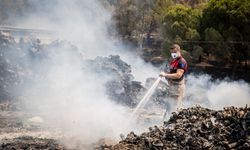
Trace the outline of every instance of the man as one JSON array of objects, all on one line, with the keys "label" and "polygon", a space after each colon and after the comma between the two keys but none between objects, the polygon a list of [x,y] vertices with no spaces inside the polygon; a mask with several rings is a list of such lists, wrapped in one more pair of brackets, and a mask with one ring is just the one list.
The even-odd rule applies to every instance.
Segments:
[{"label": "man", "polygon": [[[187,71],[187,67],[188,67],[186,60],[182,57],[181,52],[180,46],[177,44],[173,44],[170,49],[172,59],[170,62],[169,67],[169,71],[164,71],[160,73],[160,76],[164,77],[168,80],[169,86],[169,98],[174,100],[174,101],[169,103],[174,103],[175,107],[179,108],[182,107],[182,101],[184,96],[185,88],[185,81],[184,76]],[[167,110],[169,112],[174,110]]]}]

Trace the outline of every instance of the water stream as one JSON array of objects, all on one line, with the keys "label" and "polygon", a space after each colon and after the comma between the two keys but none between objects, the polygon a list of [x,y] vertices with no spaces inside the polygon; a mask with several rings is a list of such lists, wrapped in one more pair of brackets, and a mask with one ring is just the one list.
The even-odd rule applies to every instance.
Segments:
[{"label": "water stream", "polygon": [[136,120],[136,115],[138,114],[138,110],[139,110],[145,106],[150,99],[150,98],[154,92],[159,83],[161,79],[161,77],[158,77],[157,79],[151,87],[146,93],[142,99],[136,107],[131,116],[130,117],[130,121],[134,120],[135,118]]}]

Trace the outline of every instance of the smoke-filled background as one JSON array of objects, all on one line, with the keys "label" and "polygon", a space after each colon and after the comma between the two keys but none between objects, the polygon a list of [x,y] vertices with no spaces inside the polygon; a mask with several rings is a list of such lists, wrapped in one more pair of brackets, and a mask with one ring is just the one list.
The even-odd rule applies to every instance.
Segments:
[{"label": "smoke-filled background", "polygon": [[12,23],[19,27],[26,28],[47,30],[53,32],[53,36],[59,40],[45,48],[45,52],[43,52],[42,57],[31,58],[29,54],[29,47],[25,47],[22,50],[23,55],[16,53],[9,52],[5,53],[6,57],[10,58],[13,64],[18,64],[20,61],[22,66],[28,66],[33,71],[24,75],[29,77],[24,77],[24,83],[14,89],[10,89],[12,94],[20,98],[23,109],[32,113],[36,116],[41,116],[50,126],[62,129],[64,135],[75,138],[83,143],[88,143],[95,142],[104,137],[116,137],[121,133],[125,133],[132,129],[126,123],[131,111],[129,109],[110,101],[106,93],[105,84],[108,80],[113,78],[111,73],[108,77],[106,73],[93,71],[94,67],[83,60],[92,59],[98,56],[107,56],[110,54],[119,54],[123,60],[132,65],[133,73],[136,79],[143,81],[148,77],[157,75],[154,68],[149,65],[145,65],[141,59],[133,53],[125,52],[125,47],[119,43],[117,47],[108,34],[108,30],[114,30],[111,20],[111,14],[102,6],[100,2],[91,0],[83,1],[76,0],[70,1],[57,1],[29,1],[30,7],[35,9],[31,12],[25,13],[20,17],[10,16]]},{"label": "smoke-filled background", "polygon": [[[118,137],[120,133],[126,133],[132,130],[138,130],[127,120],[131,114],[131,108],[118,104],[111,100],[107,94],[106,83],[110,80],[116,77],[111,73],[103,72],[95,70],[95,66],[87,60],[94,59],[98,56],[119,55],[123,61],[131,65],[134,81],[140,81],[143,85],[148,77],[157,77],[160,69],[146,63],[137,55],[135,47],[117,42],[116,37],[115,25],[112,21],[112,13],[105,9],[101,2],[97,0],[73,0],[69,1],[65,0],[44,1],[32,0],[28,1],[31,9],[27,13],[23,13],[22,16],[15,16],[11,14],[8,16],[11,23],[18,27],[49,30],[53,32],[53,37],[58,39],[54,43],[44,48],[46,56],[37,57],[33,60],[29,55],[29,47],[25,47],[17,53],[12,51],[5,52],[5,57],[12,63],[30,67],[33,72],[24,72],[21,76],[23,83],[16,87],[8,89],[11,94],[19,99],[23,110],[31,113],[35,116],[41,116],[46,123],[46,127],[57,128],[63,131],[63,135],[76,139],[85,144],[95,142],[104,137]],[[243,81],[215,80],[208,75],[200,74],[202,75],[189,74],[187,77],[185,106],[192,106],[196,104],[218,109],[227,106],[244,106],[250,103],[250,88],[249,84]]]}]

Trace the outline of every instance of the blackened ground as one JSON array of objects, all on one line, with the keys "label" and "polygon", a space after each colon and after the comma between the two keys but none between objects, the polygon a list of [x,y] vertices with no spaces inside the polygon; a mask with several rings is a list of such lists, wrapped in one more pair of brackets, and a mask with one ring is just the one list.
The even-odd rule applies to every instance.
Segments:
[{"label": "blackened ground", "polygon": [[191,107],[193,108],[184,109],[177,113],[173,113],[169,120],[165,122],[163,126],[157,127],[159,126],[150,127],[148,132],[142,133],[141,135],[137,135],[132,132],[128,134],[126,138],[110,148],[112,150],[146,150],[153,149],[157,150],[174,149],[221,149],[219,150],[228,149],[250,149],[250,107],[241,108],[229,107],[219,111],[211,110],[206,108],[198,107]]},{"label": "blackened ground", "polygon": [[39,138],[32,137],[26,136],[23,137],[20,137],[12,139],[8,139],[0,141],[2,142],[2,143],[0,147],[1,150],[32,150],[36,149],[43,150],[63,150],[67,148],[65,148],[59,144],[58,143],[57,141],[53,139]]}]

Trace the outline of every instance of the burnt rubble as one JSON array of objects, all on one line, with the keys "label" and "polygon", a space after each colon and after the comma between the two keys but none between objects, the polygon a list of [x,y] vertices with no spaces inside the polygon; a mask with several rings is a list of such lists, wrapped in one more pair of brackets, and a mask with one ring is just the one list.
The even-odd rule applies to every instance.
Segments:
[{"label": "burnt rubble", "polygon": [[14,84],[17,77],[13,70],[16,70],[17,68],[9,64],[10,60],[5,57],[5,56],[7,53],[7,51],[12,52],[10,51],[14,51],[14,48],[16,44],[13,38],[1,32],[0,33],[0,101],[4,99],[8,99],[9,98],[9,94],[7,89],[11,87],[9,86]]},{"label": "burnt rubble", "polygon": [[[44,51],[44,45],[42,45],[40,40],[35,38],[31,37],[30,38],[25,40],[21,37],[18,43],[9,33],[1,32],[0,33],[0,102],[3,101],[10,100],[14,99],[15,95],[11,91],[11,89],[15,91],[17,91],[16,90],[20,84],[24,83],[26,79],[30,80],[30,78],[33,72],[34,67],[38,61],[34,61],[37,60],[42,59],[42,56],[45,56]],[[29,62],[34,62],[32,63],[27,63]]]},{"label": "burnt rubble", "polygon": [[[135,107],[146,91],[153,83],[157,79],[153,78],[148,78],[145,86],[141,83],[134,80],[134,76],[132,75],[131,66],[122,60],[119,55],[111,55],[107,57],[97,57],[94,59],[85,59],[80,52],[79,54],[78,48],[67,41],[54,41],[48,44],[44,44],[38,39],[34,37],[30,37],[30,39],[26,39],[20,38],[18,42],[9,34],[0,32],[0,84],[0,101],[5,100],[14,99],[19,96],[17,92],[15,96],[11,91],[19,88],[28,81],[37,80],[42,80],[42,72],[46,72],[46,67],[39,67],[41,66],[53,64],[53,57],[57,56],[58,52],[61,51],[69,53],[72,59],[81,60],[83,65],[83,69],[87,68],[88,69],[83,71],[91,71],[102,76],[99,77],[107,79],[105,86],[106,86],[106,92],[110,99],[117,103],[131,107]],[[161,104],[166,94],[163,86],[159,86],[152,98],[153,101]],[[159,84],[164,86],[164,83]]]},{"label": "burnt rubble", "polygon": [[[151,86],[154,82],[155,82],[156,78],[148,78],[144,87],[141,83],[134,80],[134,76],[132,75],[131,66],[129,65],[120,58],[120,56],[116,55],[111,55],[107,57],[98,57],[93,60],[89,60],[89,65],[96,72],[100,74],[102,74],[102,78],[108,78],[108,80],[106,84],[107,93],[111,100],[113,100],[118,103],[124,105],[132,107],[135,107],[141,99],[142,97],[145,93]],[[164,100],[166,96],[166,86],[167,88],[166,83],[165,83],[161,81],[151,98],[151,102],[158,104],[164,104]]]},{"label": "burnt rubble", "polygon": [[89,63],[92,69],[93,70],[98,73],[102,75],[101,77],[103,78],[107,78],[107,81],[105,85],[106,87],[106,92],[111,100],[112,100],[120,104],[128,106],[135,106],[137,103],[139,99],[139,93],[145,90],[141,83],[133,80],[134,78],[132,74],[131,73],[131,68],[128,64],[121,60],[121,58],[117,55],[111,55],[108,57],[98,57],[93,60],[89,61]]},{"label": "burnt rubble", "polygon": [[[166,109],[167,105],[169,105],[166,100],[168,88],[168,84],[167,86],[166,82],[160,81],[160,82],[155,90],[153,94],[150,98],[150,102],[153,102],[155,104],[161,105],[165,107]],[[157,79],[152,77],[151,78],[147,78],[146,81],[145,87],[148,89],[150,88]],[[152,105],[151,103],[150,105]]]},{"label": "burnt rubble", "polygon": [[180,110],[182,111],[176,113],[174,112],[168,121],[164,122],[164,126],[158,126],[150,127],[148,132],[142,133],[141,135],[137,135],[133,132],[129,133],[126,138],[110,148],[112,150],[123,150],[127,149],[134,150],[152,150],[179,149],[221,149],[219,150],[228,149],[250,149],[250,107],[241,108],[231,107],[224,108],[224,110],[216,111],[198,106]]},{"label": "burnt rubble", "polygon": [[52,139],[41,138],[37,138],[26,136],[22,137],[19,137],[9,140],[6,139],[6,140],[1,141],[0,149],[3,150],[32,150],[36,149],[45,150],[66,150],[66,148],[58,143],[56,140]]},{"label": "burnt rubble", "polygon": [[131,68],[128,64],[121,60],[119,56],[117,55],[111,55],[108,57],[98,57],[93,60],[89,61],[90,65],[94,71],[100,74],[102,74],[101,78],[107,78],[107,81],[105,85],[106,87],[106,93],[108,94],[109,98],[120,104],[130,106],[134,106],[136,105],[139,98],[138,97],[139,93],[144,89],[140,82],[137,82],[133,80],[134,78],[132,74],[131,73]]}]

